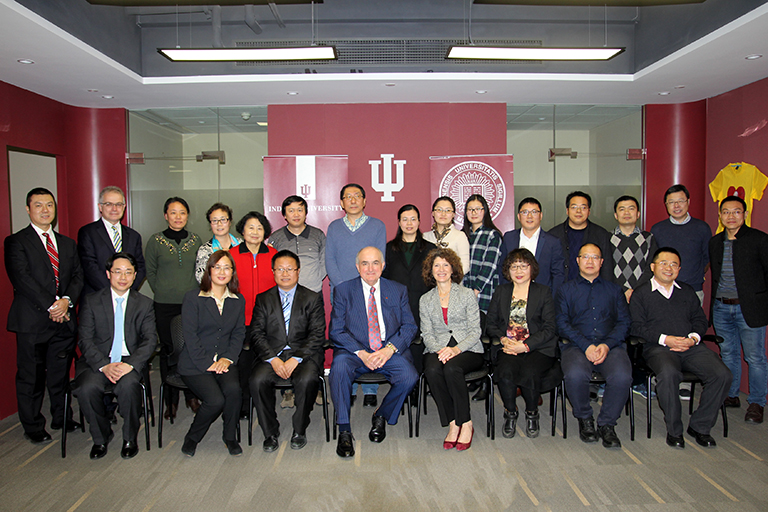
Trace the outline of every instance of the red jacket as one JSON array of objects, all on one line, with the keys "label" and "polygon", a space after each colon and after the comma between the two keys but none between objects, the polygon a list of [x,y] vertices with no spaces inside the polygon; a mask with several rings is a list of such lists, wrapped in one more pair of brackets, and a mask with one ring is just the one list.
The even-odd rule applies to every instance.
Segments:
[{"label": "red jacket", "polygon": [[255,259],[244,241],[230,251],[235,263],[240,286],[240,292],[244,297],[246,302],[245,319],[246,326],[250,325],[256,296],[260,293],[276,286],[271,266],[273,256],[278,252],[273,248],[262,243]]}]

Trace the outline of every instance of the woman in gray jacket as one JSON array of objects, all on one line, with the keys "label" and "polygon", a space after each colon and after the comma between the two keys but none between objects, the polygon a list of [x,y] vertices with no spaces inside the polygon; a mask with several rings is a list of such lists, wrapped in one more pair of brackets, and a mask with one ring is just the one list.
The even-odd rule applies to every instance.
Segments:
[{"label": "woman in gray jacket", "polygon": [[435,287],[420,298],[420,309],[421,329],[425,351],[424,358],[424,372],[437,405],[442,426],[448,426],[449,430],[443,444],[444,449],[467,450],[471,445],[474,431],[470,415],[470,402],[464,374],[480,369],[483,363],[483,348],[480,340],[481,330],[478,304],[473,291],[460,285],[463,278],[461,259],[452,249],[438,248],[429,253],[424,262],[422,276],[427,286]]}]

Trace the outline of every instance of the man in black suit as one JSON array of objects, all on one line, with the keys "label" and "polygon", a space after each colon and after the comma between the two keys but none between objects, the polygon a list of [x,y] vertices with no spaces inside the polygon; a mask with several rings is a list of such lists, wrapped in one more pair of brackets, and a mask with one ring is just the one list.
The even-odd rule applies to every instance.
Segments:
[{"label": "man in black suit", "polygon": [[[83,276],[74,240],[55,232],[52,227],[56,220],[56,203],[52,193],[44,188],[35,188],[27,194],[27,210],[31,225],[5,238],[5,264],[7,273],[14,288],[14,296],[9,313],[7,329],[17,334],[17,364],[16,387],[19,417],[25,432],[24,436],[34,444],[43,444],[51,441],[51,436],[45,429],[46,421],[41,412],[46,380],[51,404],[51,429],[61,429],[66,419],[71,419],[72,411],[64,411],[64,398],[75,345],[76,322],[73,307],[82,290]],[[73,430],[80,425],[68,420],[68,430]]]},{"label": "man in black suit", "polygon": [[125,196],[122,190],[115,186],[107,186],[100,193],[98,206],[101,218],[80,228],[77,239],[79,256],[85,279],[83,290],[83,296],[110,287],[110,280],[105,276],[104,267],[106,260],[118,252],[127,252],[135,257],[136,265],[136,274],[132,289],[138,292],[146,275],[145,263],[142,251],[142,242],[141,235],[134,230],[121,224],[121,220],[124,216],[126,204]]},{"label": "man in black suit", "polygon": [[259,422],[265,438],[263,445],[264,452],[272,452],[278,448],[279,424],[276,414],[274,385],[284,379],[291,379],[294,389],[296,410],[293,416],[293,431],[290,443],[291,449],[301,449],[307,444],[306,429],[310,422],[309,417],[318,391],[323,352],[322,346],[325,335],[325,316],[322,295],[298,284],[300,269],[299,257],[291,251],[281,250],[272,257],[272,268],[277,286],[261,293],[256,297],[249,334],[256,361],[249,382],[252,396],[258,397],[256,408]]},{"label": "man in black suit", "polygon": [[80,406],[90,426],[90,431],[94,444],[90,454],[91,459],[97,459],[106,455],[108,445],[113,436],[103,397],[106,392],[114,393],[117,397],[120,412],[124,419],[122,457],[126,459],[134,457],[138,452],[137,436],[142,400],[142,393],[140,383],[142,372],[157,343],[153,301],[131,288],[137,276],[135,258],[127,252],[117,252],[106,261],[106,273],[111,286],[85,297],[80,309],[79,345],[83,356],[78,362],[76,384]]}]

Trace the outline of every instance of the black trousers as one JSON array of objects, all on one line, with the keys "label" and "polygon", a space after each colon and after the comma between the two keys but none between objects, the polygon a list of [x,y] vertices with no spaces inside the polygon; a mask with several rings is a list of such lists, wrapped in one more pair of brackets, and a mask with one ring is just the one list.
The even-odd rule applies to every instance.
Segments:
[{"label": "black trousers", "polygon": [[[159,345],[160,343],[160,368],[162,381],[164,382],[169,372],[175,371],[175,367],[169,366],[169,357],[173,352],[173,344],[171,334],[171,322],[174,317],[180,315],[182,306],[181,304],[168,304],[155,302],[154,307]],[[179,389],[170,387],[166,395],[168,405],[172,404],[177,405],[179,401]],[[185,390],[185,399],[189,399],[194,398],[194,394],[189,390]]]},{"label": "black trousers", "polygon": [[237,366],[231,364],[228,373],[217,374],[212,372],[191,376],[181,375],[182,380],[201,401],[201,405],[185,438],[197,443],[201,441],[214,421],[223,414],[224,423],[223,438],[228,441],[236,441],[236,426],[239,419],[241,400],[241,391]]},{"label": "black trousers", "polygon": [[[279,423],[276,412],[276,399],[274,387],[276,383],[286,382],[277,375],[270,364],[265,362],[260,362],[255,365],[250,377],[249,383],[252,396],[256,399],[256,409],[260,426],[265,437],[279,435]],[[304,359],[293,371],[290,380],[294,388],[295,402],[295,411],[292,418],[293,431],[299,434],[304,435],[310,422],[310,414],[313,408],[320,384],[320,369],[313,359]]]},{"label": "black trousers", "polygon": [[[46,421],[41,411],[46,387],[48,391],[50,402],[51,423],[55,425],[63,425],[65,413],[64,408],[64,399],[69,379],[69,372],[73,358],[76,338],[67,325],[50,322],[49,326],[41,333],[17,333],[17,359],[16,390],[19,419],[26,434],[45,430]],[[68,419],[72,418],[71,408],[66,413]]]},{"label": "black trousers", "polygon": [[89,367],[81,368],[76,379],[77,391],[77,397],[84,416],[89,424],[89,428],[94,444],[106,444],[111,432],[110,421],[103,398],[106,393],[113,393],[117,396],[117,400],[120,412],[124,420],[122,431],[124,441],[135,441],[139,428],[142,403],[141,376],[134,370],[120,378],[116,384],[112,384],[104,374],[93,370]]},{"label": "black trousers", "polygon": [[[256,362],[255,359],[255,352],[249,347],[240,351],[237,365],[239,373],[239,378],[242,394],[241,413],[249,414],[250,399],[252,395],[250,384],[249,384],[252,371]],[[258,396],[257,394],[253,394],[255,402]]]},{"label": "black trousers", "polygon": [[502,352],[498,352],[494,374],[504,406],[507,411],[513,412],[517,410],[516,403],[517,388],[520,387],[525,404],[526,411],[532,412],[538,410],[538,402],[540,395],[542,378],[553,366],[557,362],[556,358],[545,355],[538,351],[534,351],[517,355],[506,354]]},{"label": "black trousers", "polygon": [[436,353],[425,353],[423,358],[424,372],[437,406],[442,427],[448,426],[452,420],[459,426],[470,420],[470,401],[464,375],[481,368],[484,361],[482,353],[462,352],[444,364],[440,362]]}]

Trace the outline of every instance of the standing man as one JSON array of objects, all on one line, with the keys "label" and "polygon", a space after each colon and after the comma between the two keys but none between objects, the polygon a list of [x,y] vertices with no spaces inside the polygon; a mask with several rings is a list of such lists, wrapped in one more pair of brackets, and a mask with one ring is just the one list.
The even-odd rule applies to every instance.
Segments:
[{"label": "standing man", "polygon": [[[517,218],[522,228],[509,231],[504,234],[500,261],[502,262],[510,252],[518,248],[525,248],[534,254],[540,270],[535,282],[550,287],[554,296],[559,287],[564,281],[564,259],[561,245],[558,239],[540,228],[543,215],[541,203],[533,197],[527,197],[519,202]],[[500,264],[499,271],[502,283],[509,282],[504,275]]]},{"label": "standing man", "polygon": [[746,203],[741,197],[729,196],[720,203],[720,220],[725,229],[709,241],[709,252],[712,269],[712,297],[710,314],[716,333],[724,339],[720,347],[722,359],[733,375],[725,405],[731,407],[740,407],[739,392],[741,377],[741,355],[742,349],[749,368],[749,388],[748,405],[745,422],[756,424],[762,423],[768,385],[768,365],[766,361],[765,340],[768,321],[768,234],[745,225]]},{"label": "standing man", "polygon": [[704,300],[703,283],[709,263],[709,241],[712,237],[712,230],[706,222],[692,217],[688,212],[690,204],[690,193],[683,184],[675,184],[665,192],[664,201],[669,217],[668,219],[657,223],[651,228],[651,233],[655,236],[658,247],[672,247],[679,252],[681,261],[685,261],[685,266],[681,268],[677,281],[687,283],[693,287],[702,305]]},{"label": "standing man", "polygon": [[[567,392],[573,407],[573,415],[578,419],[580,439],[589,444],[601,438],[605,448],[620,448],[621,444],[614,428],[627,401],[632,378],[632,369],[625,345],[630,326],[628,305],[620,287],[611,281],[603,278],[601,274],[602,259],[600,250],[595,244],[586,244],[581,247],[577,260],[580,275],[561,286],[556,297],[556,315],[559,334],[561,338],[561,363]],[[599,372],[607,380],[596,431],[589,396],[589,388],[593,370]]]},{"label": "standing man", "polygon": [[45,429],[46,421],[41,412],[45,388],[47,383],[51,412],[51,428],[60,430],[67,419],[68,432],[80,426],[71,420],[72,410],[64,411],[64,401],[75,344],[76,327],[74,305],[82,290],[83,276],[74,240],[55,232],[52,227],[56,220],[56,202],[51,192],[44,188],[35,188],[28,193],[26,199],[30,225],[5,239],[5,264],[7,273],[14,289],[13,301],[9,312],[7,329],[17,334],[17,367],[16,384],[19,418],[24,430],[24,437],[34,444],[48,443],[53,439]]},{"label": "standing man", "polygon": [[325,338],[325,317],[322,294],[311,290],[299,284],[301,270],[299,257],[291,251],[281,250],[272,257],[272,269],[277,286],[257,295],[255,302],[249,334],[256,361],[249,381],[251,396],[258,397],[256,404],[258,420],[265,438],[263,448],[265,452],[273,452],[278,448],[279,424],[275,410],[275,398],[274,385],[285,379],[291,379],[294,389],[296,410],[293,416],[293,431],[290,442],[291,449],[301,449],[307,444],[306,429],[310,421],[309,417],[319,388],[319,378],[323,361],[323,342]]},{"label": "standing man", "polygon": [[134,257],[126,252],[118,252],[107,259],[105,266],[110,287],[86,296],[80,308],[79,344],[83,357],[78,361],[76,382],[80,406],[89,425],[94,445],[90,453],[91,460],[105,457],[113,433],[103,398],[106,392],[114,393],[117,397],[120,412],[124,419],[121,457],[128,460],[138,453],[137,435],[142,404],[141,375],[157,344],[157,337],[153,301],[140,293],[131,289],[137,277],[137,263]]},{"label": "standing man", "polygon": [[688,284],[675,282],[682,267],[680,256],[674,248],[663,247],[655,253],[651,264],[653,278],[636,289],[631,298],[630,307],[632,322],[632,333],[644,339],[643,355],[647,364],[656,375],[656,388],[660,406],[663,410],[667,429],[666,443],[671,447],[681,449],[685,446],[681,416],[681,405],[678,391],[684,371],[693,372],[702,382],[703,388],[698,409],[691,415],[687,431],[699,445],[711,448],[717,446],[710,433],[731,381],[731,373],[715,353],[699,342],[707,329],[707,321],[693,288]]},{"label": "standing man", "polygon": [[657,249],[657,245],[654,236],[649,232],[640,230],[637,226],[637,222],[640,218],[640,209],[638,200],[631,196],[626,195],[618,198],[614,204],[614,215],[618,223],[611,236],[610,241],[613,251],[614,268],[613,269],[615,282],[620,285],[628,303],[634,289],[651,279],[652,273],[650,266],[650,262]]},{"label": "standing man", "polygon": [[141,235],[136,231],[120,223],[125,213],[126,201],[124,193],[118,186],[107,186],[100,192],[98,206],[101,218],[94,222],[81,227],[78,233],[78,251],[84,276],[83,296],[110,286],[109,278],[105,277],[104,266],[108,258],[118,252],[127,252],[135,258],[136,266],[132,289],[138,292],[146,275],[145,263],[142,251],[142,242]]},{"label": "standing man", "polygon": [[598,247],[605,261],[600,272],[602,279],[612,282],[613,262],[610,240],[610,234],[602,227],[589,221],[591,198],[587,193],[580,191],[573,191],[566,198],[566,207],[567,219],[562,223],[552,228],[548,233],[560,239],[564,260],[564,278],[566,282],[578,277],[580,272],[577,258],[580,248],[586,244],[593,244]]},{"label": "standing man", "polygon": [[[386,248],[386,229],[383,221],[365,215],[366,193],[362,186],[351,182],[342,188],[340,194],[341,206],[345,212],[345,216],[332,222],[328,228],[326,244],[326,255],[325,259],[327,274],[330,280],[332,301],[335,288],[344,282],[358,277],[355,258],[358,252],[365,247],[371,246],[378,248],[383,255]],[[378,385],[363,384],[364,401],[363,405],[367,407],[376,407]],[[356,397],[357,384],[351,388],[353,405]]]},{"label": "standing man", "polygon": [[377,443],[384,441],[386,423],[396,424],[404,401],[417,382],[418,375],[413,365],[409,347],[418,330],[409,305],[407,288],[401,284],[380,277],[384,267],[383,254],[377,247],[365,247],[356,255],[356,267],[360,276],[340,284],[335,290],[330,330],[330,337],[335,346],[334,355],[330,376],[332,398],[337,416],[336,420],[340,430],[336,454],[345,458],[354,456],[353,438],[349,418],[352,382],[363,373],[374,372],[384,375],[391,384],[391,388],[373,415],[369,439]]}]

